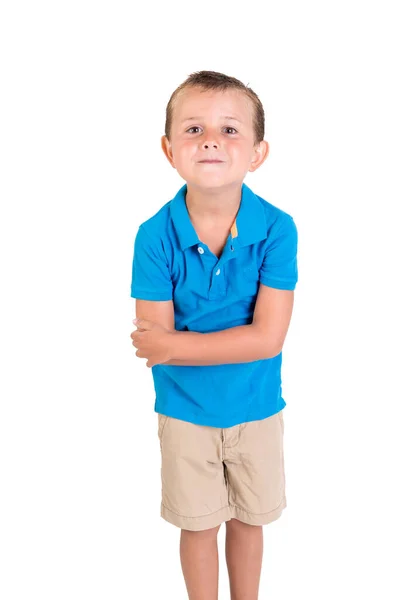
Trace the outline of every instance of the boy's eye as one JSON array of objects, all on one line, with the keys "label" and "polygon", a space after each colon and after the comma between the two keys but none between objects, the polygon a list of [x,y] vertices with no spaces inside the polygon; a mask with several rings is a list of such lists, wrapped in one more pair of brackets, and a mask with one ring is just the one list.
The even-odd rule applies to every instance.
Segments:
[{"label": "boy's eye", "polygon": [[237,133],[237,130],[232,127],[225,127],[224,129],[232,130],[233,131]]},{"label": "boy's eye", "polygon": [[[222,129],[230,130],[236,133],[237,133],[237,130],[232,127],[225,127]],[[189,132],[190,132],[195,129],[201,129],[197,126],[194,126],[190,128],[186,131]]]}]

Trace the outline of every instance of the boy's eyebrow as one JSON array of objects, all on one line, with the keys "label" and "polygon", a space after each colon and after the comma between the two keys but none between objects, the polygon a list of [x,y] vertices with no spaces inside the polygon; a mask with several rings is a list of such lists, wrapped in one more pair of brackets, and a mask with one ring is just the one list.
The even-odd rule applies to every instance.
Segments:
[{"label": "boy's eyebrow", "polygon": [[[199,120],[203,118],[204,117],[198,116],[194,116],[196,117],[190,117],[181,121],[181,123],[192,120]],[[224,119],[238,121],[236,122],[241,123],[241,121],[234,117],[230,116],[223,116],[220,118]]]}]

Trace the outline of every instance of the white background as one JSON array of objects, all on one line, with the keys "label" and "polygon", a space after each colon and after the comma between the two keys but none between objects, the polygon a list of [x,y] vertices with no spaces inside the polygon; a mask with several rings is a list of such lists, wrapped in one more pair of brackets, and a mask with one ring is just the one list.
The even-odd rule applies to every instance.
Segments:
[{"label": "white background", "polygon": [[[162,154],[160,144],[167,102],[174,89],[194,70],[210,69],[235,76],[254,89],[264,103],[270,154],[261,169],[244,180],[256,193],[294,216],[299,232],[299,276],[291,325],[285,344],[283,374],[287,507],[279,520],[264,528],[264,559],[259,598],[325,600],[368,598],[398,599],[399,519],[399,270],[398,218],[400,145],[398,67],[399,37],[393,2],[215,2],[136,5],[132,2],[3,2],[0,15],[1,283],[0,547],[2,600],[105,600],[186,599],[179,559],[179,530],[160,518],[160,456],[151,372],[130,343],[134,305],[129,293],[133,242],[138,226],[172,198],[183,182]],[[220,532],[220,599],[229,599],[222,526]]]}]

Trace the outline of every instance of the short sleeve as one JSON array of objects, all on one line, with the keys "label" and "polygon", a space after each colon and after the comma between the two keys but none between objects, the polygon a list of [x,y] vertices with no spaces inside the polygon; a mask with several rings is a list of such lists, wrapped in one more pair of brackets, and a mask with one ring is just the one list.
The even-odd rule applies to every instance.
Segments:
[{"label": "short sleeve", "polygon": [[285,213],[272,228],[266,247],[262,265],[260,271],[260,282],[267,286],[279,289],[294,290],[298,280],[297,261],[297,253],[298,235],[296,226],[292,217]]},{"label": "short sleeve", "polygon": [[138,229],[134,244],[134,252],[132,266],[131,293],[131,297],[139,299],[161,301],[170,300],[174,297],[172,292],[173,288],[167,261],[160,242],[151,238],[142,225]]}]

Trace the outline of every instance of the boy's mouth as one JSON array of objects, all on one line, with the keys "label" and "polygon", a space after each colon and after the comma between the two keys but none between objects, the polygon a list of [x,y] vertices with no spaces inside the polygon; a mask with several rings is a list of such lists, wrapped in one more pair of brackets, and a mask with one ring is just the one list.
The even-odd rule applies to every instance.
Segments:
[{"label": "boy's mouth", "polygon": [[202,160],[198,162],[203,163],[209,163],[211,164],[216,163],[221,163],[224,161],[218,160],[213,159],[211,160]]}]

